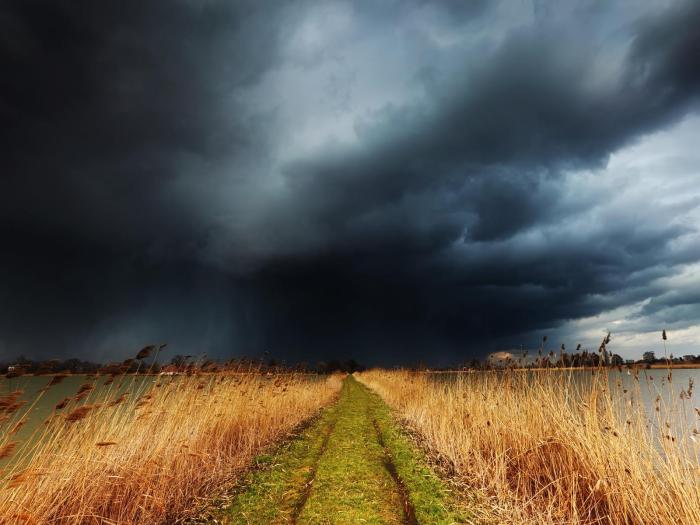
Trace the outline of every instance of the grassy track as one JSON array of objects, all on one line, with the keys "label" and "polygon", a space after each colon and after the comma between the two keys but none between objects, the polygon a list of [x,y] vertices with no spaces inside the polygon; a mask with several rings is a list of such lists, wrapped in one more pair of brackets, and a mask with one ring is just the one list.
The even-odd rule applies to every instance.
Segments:
[{"label": "grassy track", "polygon": [[449,496],[444,486],[427,466],[422,456],[392,420],[388,407],[350,375],[345,381],[339,400],[297,438],[273,455],[258,458],[266,467],[252,474],[245,490],[234,499],[223,520],[230,524],[268,525],[273,524],[324,525],[386,524],[391,525],[445,525],[464,522],[449,505]]}]

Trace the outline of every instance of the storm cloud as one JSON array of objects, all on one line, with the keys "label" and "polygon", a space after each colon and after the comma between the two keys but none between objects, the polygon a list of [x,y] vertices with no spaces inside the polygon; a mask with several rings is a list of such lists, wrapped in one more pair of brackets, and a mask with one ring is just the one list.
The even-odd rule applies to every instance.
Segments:
[{"label": "storm cloud", "polygon": [[[144,343],[167,340],[176,351],[225,357],[269,353],[292,362],[352,357],[370,363],[455,363],[519,345],[534,346],[545,332],[568,343],[594,343],[609,328],[630,340],[668,327],[685,334],[683,351],[696,346],[700,255],[700,170],[698,98],[700,94],[700,8],[696,2],[583,2],[574,7],[557,2],[126,2],[114,3],[21,1],[0,6],[0,141],[3,153],[0,186],[0,231],[3,237],[0,292],[0,355],[75,356],[104,360],[123,357]],[[630,358],[644,349],[629,347]]]}]

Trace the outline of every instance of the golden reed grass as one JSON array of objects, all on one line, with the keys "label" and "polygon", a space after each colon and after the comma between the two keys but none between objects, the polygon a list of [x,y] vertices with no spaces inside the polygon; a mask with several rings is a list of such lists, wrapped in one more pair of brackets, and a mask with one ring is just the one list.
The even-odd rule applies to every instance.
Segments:
[{"label": "golden reed grass", "polygon": [[[76,395],[61,402],[32,438],[20,445],[10,438],[8,430],[21,413],[0,426],[0,456],[13,456],[0,472],[0,524],[156,524],[173,523],[196,513],[201,501],[241,475],[254,457],[334,399],[342,381],[338,376],[321,377],[292,373],[265,374],[256,371],[222,370],[215,373],[192,373],[186,375],[162,376],[123,376],[104,387],[104,377],[95,377],[92,383],[81,386]],[[19,393],[13,393],[0,400],[0,410],[16,409]]]},{"label": "golden reed grass", "polygon": [[[359,374],[359,379],[393,407],[438,464],[451,473],[459,494],[468,500],[477,522],[524,524],[697,525],[700,521],[700,474],[695,423],[684,416],[693,402],[692,382],[672,398],[657,394],[657,389],[669,388],[665,371],[658,371],[667,385],[660,386],[661,376],[653,382],[643,377],[600,369],[591,371],[552,370],[536,372],[517,370],[469,372],[447,375],[401,371],[373,370]],[[651,404],[645,408],[642,398],[651,396]]]}]

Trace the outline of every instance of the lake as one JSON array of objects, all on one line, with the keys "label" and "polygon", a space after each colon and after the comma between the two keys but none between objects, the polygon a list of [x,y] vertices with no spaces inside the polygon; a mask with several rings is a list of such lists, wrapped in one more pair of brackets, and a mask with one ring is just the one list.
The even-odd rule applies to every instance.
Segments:
[{"label": "lake", "polygon": [[[94,376],[78,375],[66,376],[61,383],[54,385],[42,392],[54,377],[50,375],[40,376],[27,375],[11,379],[0,377],[0,396],[4,396],[16,390],[22,390],[20,398],[28,403],[19,409],[10,420],[0,424],[0,438],[16,424],[20,416],[28,410],[26,422],[10,440],[23,443],[31,439],[54,410],[57,404],[66,398],[75,396],[81,385],[88,384],[94,385],[95,389],[90,393],[90,402],[96,402],[108,395],[117,394],[128,391],[132,392],[147,387],[149,383],[154,383],[157,377],[153,376],[133,376],[117,377],[113,383],[105,385],[110,376]],[[5,464],[7,460],[0,460],[0,465]]]},{"label": "lake", "polygon": [[[681,391],[687,392],[691,381],[700,386],[700,369],[673,369],[671,384],[666,369],[638,369],[639,384],[637,386],[633,373],[624,368],[621,372],[616,369],[607,370],[611,390],[617,390],[616,398],[620,399],[620,409],[624,410],[624,404],[631,400],[644,406],[651,423],[656,424],[655,405],[658,397],[661,406],[663,418],[671,423],[674,432],[688,436],[698,425],[700,416],[696,409],[700,409],[700,400],[695,393],[688,399],[681,399]],[[92,376],[78,375],[65,377],[62,382],[42,392],[53,376],[27,376],[12,379],[0,378],[0,397],[18,389],[24,391],[20,398],[28,402],[10,421],[0,424],[0,437],[17,423],[18,415],[29,408],[27,421],[11,440],[25,442],[32,439],[33,434],[42,427],[43,423],[52,413],[56,405],[64,399],[75,395],[81,385],[88,383],[95,385],[95,389],[90,395],[91,402],[99,402],[99,398],[107,395],[146,388],[157,381],[157,376],[127,376],[118,388],[119,377],[113,384],[105,385],[109,376]],[[549,370],[545,371],[525,371],[517,373],[533,374],[548,373],[571,374],[572,380],[582,385],[590,382],[592,375],[590,370],[573,370],[569,371]],[[461,375],[472,372],[445,372],[430,374],[438,381],[454,381]],[[622,394],[626,389],[628,394]]]},{"label": "lake", "polygon": [[[670,370],[672,382],[668,380],[669,370],[662,368],[628,370],[624,366],[620,372],[617,368],[603,370],[608,376],[609,384],[621,415],[628,409],[630,401],[644,407],[647,417],[651,424],[657,425],[657,414],[670,424],[674,432],[686,436],[692,434],[693,429],[700,431],[700,392],[694,392],[690,385],[700,388],[700,368],[679,368]],[[551,369],[549,370],[519,370],[514,373],[523,373],[534,377],[534,374],[561,374],[570,375],[572,384],[578,387],[589,385],[594,375],[590,369],[571,369],[567,370]],[[448,382],[455,381],[462,375],[481,372],[464,371],[466,372],[438,372],[430,373],[435,380]],[[656,412],[657,399],[661,410]],[[503,371],[491,371],[490,373],[503,373]],[[691,397],[686,395],[690,389]],[[639,379],[635,380],[635,371]]]}]

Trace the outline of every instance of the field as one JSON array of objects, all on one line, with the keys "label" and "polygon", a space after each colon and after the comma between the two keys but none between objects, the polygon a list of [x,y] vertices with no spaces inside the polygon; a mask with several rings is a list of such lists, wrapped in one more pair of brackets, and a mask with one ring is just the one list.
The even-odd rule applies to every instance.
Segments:
[{"label": "field", "polygon": [[448,524],[693,524],[700,523],[699,414],[695,401],[693,370],[511,370],[440,373],[374,370],[342,377],[236,367],[168,376],[130,375],[23,377],[0,383],[0,524],[124,524],[219,523],[259,525]]},{"label": "field", "polygon": [[687,370],[683,383],[680,371],[654,370],[655,377],[638,370],[616,372],[601,369],[588,371],[547,371],[533,372],[510,370],[445,375],[376,371],[361,374],[360,380],[374,390],[390,405],[449,477],[462,487],[461,495],[470,502],[472,511],[481,523],[555,524],[700,524],[700,464],[698,460],[698,411],[693,392],[694,380]]},{"label": "field", "polygon": [[0,477],[0,524],[60,523],[71,524],[96,523],[147,524],[176,522],[195,512],[201,499],[219,491],[238,477],[257,455],[315,414],[337,396],[341,381],[337,376],[321,377],[290,373],[269,375],[243,369],[166,377],[120,376],[103,376],[90,379],[52,409],[45,422],[35,425],[31,435],[18,440],[19,430],[32,416],[35,407],[64,377],[42,378],[47,386],[23,406],[19,390],[0,397],[0,409],[4,414],[0,434],[0,454],[5,460]]}]

